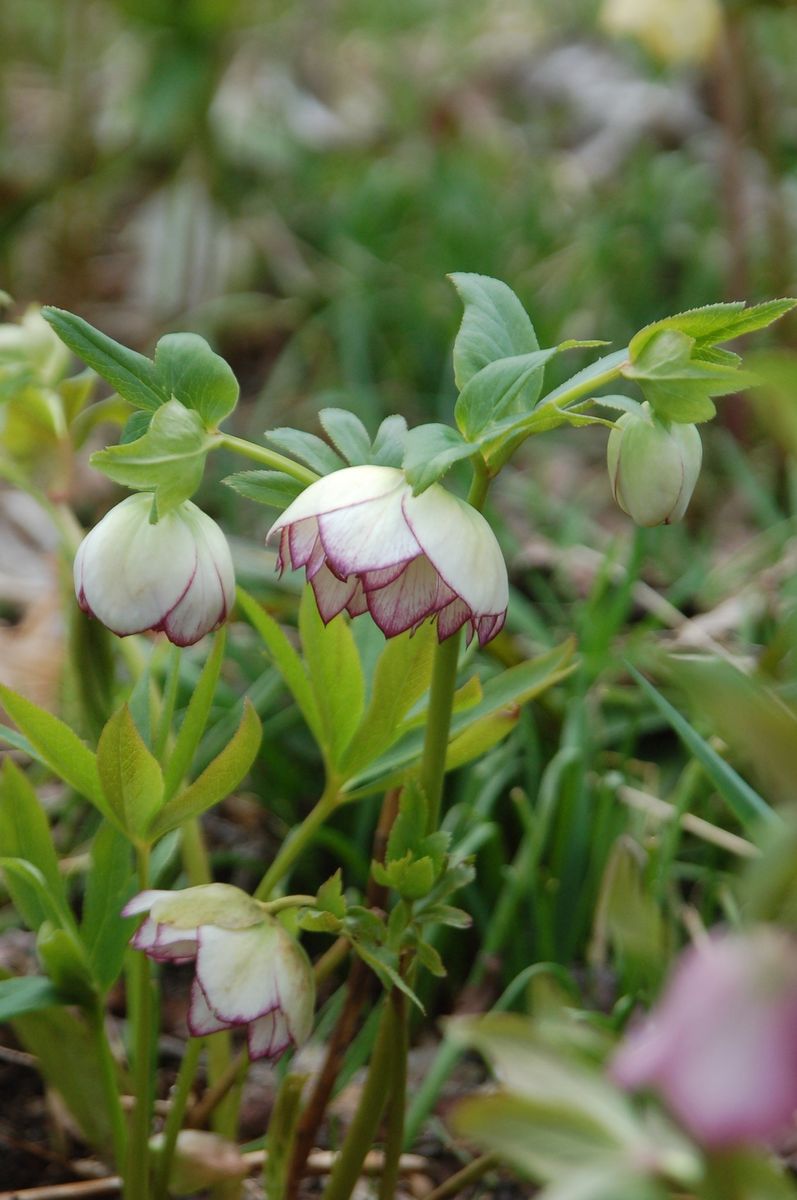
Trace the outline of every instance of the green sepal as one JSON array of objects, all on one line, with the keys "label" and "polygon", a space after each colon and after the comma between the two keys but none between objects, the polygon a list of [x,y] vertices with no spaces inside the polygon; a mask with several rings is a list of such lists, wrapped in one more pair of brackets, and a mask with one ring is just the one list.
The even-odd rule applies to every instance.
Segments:
[{"label": "green sepal", "polygon": [[153,491],[156,514],[159,518],[191,497],[201,483],[206,457],[213,445],[213,438],[208,434],[198,413],[183,406],[179,401],[172,399],[162,405],[153,416],[147,432],[133,442],[118,444],[94,453],[90,460],[91,464],[116,482],[136,490]]}]

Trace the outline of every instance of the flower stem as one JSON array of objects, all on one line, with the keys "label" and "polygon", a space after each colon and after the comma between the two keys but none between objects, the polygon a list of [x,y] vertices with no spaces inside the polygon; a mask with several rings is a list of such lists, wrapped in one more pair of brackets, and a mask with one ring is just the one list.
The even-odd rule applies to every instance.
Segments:
[{"label": "flower stem", "polygon": [[407,997],[395,988],[388,1001],[394,1012],[393,1062],[387,1123],[387,1133],[384,1151],[384,1165],[378,1194],[379,1200],[394,1200],[397,1190],[400,1160],[403,1143],[406,1105],[408,1045],[409,1039],[407,1005]]},{"label": "flower stem", "polygon": [[120,1099],[119,1079],[115,1061],[112,1054],[105,1025],[105,1016],[102,1004],[98,1003],[95,1010],[91,1015],[91,1023],[95,1038],[105,1100],[110,1116],[113,1144],[114,1160],[117,1171],[121,1172],[125,1169],[127,1146],[127,1126]]},{"label": "flower stem", "polygon": [[393,1063],[396,1032],[396,1013],[392,995],[388,994],[385,999],[366,1081],[357,1109],[323,1195],[323,1200],[349,1200],[361,1171],[365,1157],[375,1138],[391,1086],[391,1067]]},{"label": "flower stem", "polygon": [[179,683],[179,679],[181,656],[181,650],[179,646],[173,645],[170,650],[169,660],[157,730],[154,747],[154,753],[159,762],[163,763],[163,758],[171,727]]},{"label": "flower stem", "polygon": [[[152,1031],[153,1013],[149,959],[144,953],[135,953],[132,960],[131,981],[134,993],[135,1053],[133,1073],[135,1104],[128,1147],[128,1164],[125,1182],[125,1200],[149,1200],[149,1157]],[[142,892],[149,887],[149,848],[139,846],[138,853],[139,888]]]},{"label": "flower stem", "polygon": [[153,1195],[155,1200],[167,1200],[169,1192],[168,1188],[174,1154],[179,1133],[181,1129],[190,1092],[196,1073],[203,1045],[203,1038],[189,1038],[178,1073],[168,1114],[163,1131],[163,1140]]},{"label": "flower stem", "polygon": [[264,910],[270,915],[274,915],[286,909],[305,906],[314,906],[316,902],[317,896],[306,894],[297,894],[280,897],[272,901],[264,902]]},{"label": "flower stem", "polygon": [[461,633],[457,632],[436,646],[433,668],[425,738],[420,770],[420,782],[425,794],[427,803],[427,832],[435,832],[439,825],[446,757],[461,638]]},{"label": "flower stem", "polygon": [[217,448],[225,449],[253,460],[268,468],[287,474],[307,486],[319,479],[318,474],[285,456],[244,439],[227,434],[220,434],[215,444]]},{"label": "flower stem", "polygon": [[315,806],[305,818],[299,826],[295,828],[285,841],[261,881],[254,894],[257,900],[266,900],[277,885],[285,876],[295,861],[302,853],[320,827],[333,812],[338,802],[338,787],[328,784]]}]

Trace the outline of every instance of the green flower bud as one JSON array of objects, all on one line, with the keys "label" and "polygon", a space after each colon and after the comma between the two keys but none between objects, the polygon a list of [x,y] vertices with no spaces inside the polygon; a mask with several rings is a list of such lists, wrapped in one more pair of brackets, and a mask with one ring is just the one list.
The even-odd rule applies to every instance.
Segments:
[{"label": "green flower bud", "polygon": [[609,436],[607,451],[608,470],[615,501],[640,526],[651,526],[675,523],[683,518],[699,474],[702,457],[701,440],[696,425],[664,422],[654,414],[648,403],[644,403],[640,412],[624,413]]}]

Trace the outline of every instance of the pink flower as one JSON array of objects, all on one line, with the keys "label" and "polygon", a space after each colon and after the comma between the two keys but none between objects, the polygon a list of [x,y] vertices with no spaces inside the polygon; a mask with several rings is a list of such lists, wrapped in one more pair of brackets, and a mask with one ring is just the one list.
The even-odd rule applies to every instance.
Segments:
[{"label": "pink flower", "polygon": [[354,466],[327,475],[303,491],[270,529],[268,539],[280,534],[278,567],[304,568],[325,623],[345,609],[352,617],[368,611],[387,638],[419,626],[426,618],[436,617],[440,641],[467,623],[483,646],[501,630],[505,619],[508,597],[507,573],[499,545],[487,521],[475,509],[435,484],[416,497],[402,471],[392,467]]},{"label": "pink flower", "polygon": [[151,525],[152,495],[139,491],[111,509],[80,544],[74,564],[74,583],[79,606],[120,636],[147,631],[163,631],[175,645],[189,646],[224,622],[234,602],[235,586],[233,565],[227,541],[218,525],[189,500],[184,502]]},{"label": "pink flower", "polygon": [[277,1057],[289,1046],[305,1042],[312,1029],[314,1005],[314,974],[305,953],[280,922],[267,915],[261,903],[232,886],[217,883],[176,892],[152,890],[141,892],[126,905],[123,915],[149,914],[132,939],[132,945],[158,962],[196,963],[187,1023],[192,1036],[201,1037],[227,1028],[246,1025],[250,1058]]},{"label": "pink flower", "polygon": [[788,934],[763,926],[747,934],[719,934],[683,953],[662,998],[644,1022],[624,1039],[612,1065],[612,1076],[625,1088],[651,1087],[658,1091],[687,1130],[699,1141],[709,1147],[770,1140],[786,1129],[797,1108],[797,947]]}]

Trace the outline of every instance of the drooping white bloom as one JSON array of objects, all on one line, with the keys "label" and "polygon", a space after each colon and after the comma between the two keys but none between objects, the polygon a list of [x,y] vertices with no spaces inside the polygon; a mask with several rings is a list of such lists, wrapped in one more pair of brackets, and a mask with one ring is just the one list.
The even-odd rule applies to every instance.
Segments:
[{"label": "drooping white bloom", "polygon": [[436,617],[440,641],[467,623],[483,646],[501,630],[505,619],[508,597],[507,573],[501,550],[489,524],[479,512],[435,483],[416,497],[402,470],[379,466],[356,466],[336,471],[307,487],[269,530],[268,539],[280,534],[278,567],[304,568],[325,623],[345,609],[352,617],[367,611],[388,638],[420,625],[427,618]]},{"label": "drooping white bloom", "polygon": [[683,953],[663,996],[646,1020],[629,1034],[619,1048],[611,1070],[618,1083],[629,1088],[652,1087],[659,1092],[690,1133],[707,1147],[771,1140],[789,1127],[797,1110],[797,945],[790,935],[768,926],[745,933],[719,934]]},{"label": "drooping white bloom", "polygon": [[189,646],[224,622],[234,602],[235,580],[228,542],[218,525],[189,500],[164,515],[156,524],[149,523],[152,495],[142,492],[131,495],[108,512],[80,545],[74,563],[75,589],[80,607],[120,636],[147,631],[163,631],[175,645]]},{"label": "drooping white bloom", "polygon": [[134,897],[123,910],[123,915],[149,914],[132,939],[132,945],[159,962],[196,963],[187,1023],[192,1036],[198,1037],[245,1024],[250,1058],[278,1057],[290,1045],[301,1045],[311,1033],[314,1007],[314,975],[307,956],[281,923],[268,915],[258,901],[230,885],[216,883],[177,892],[147,890]]}]

